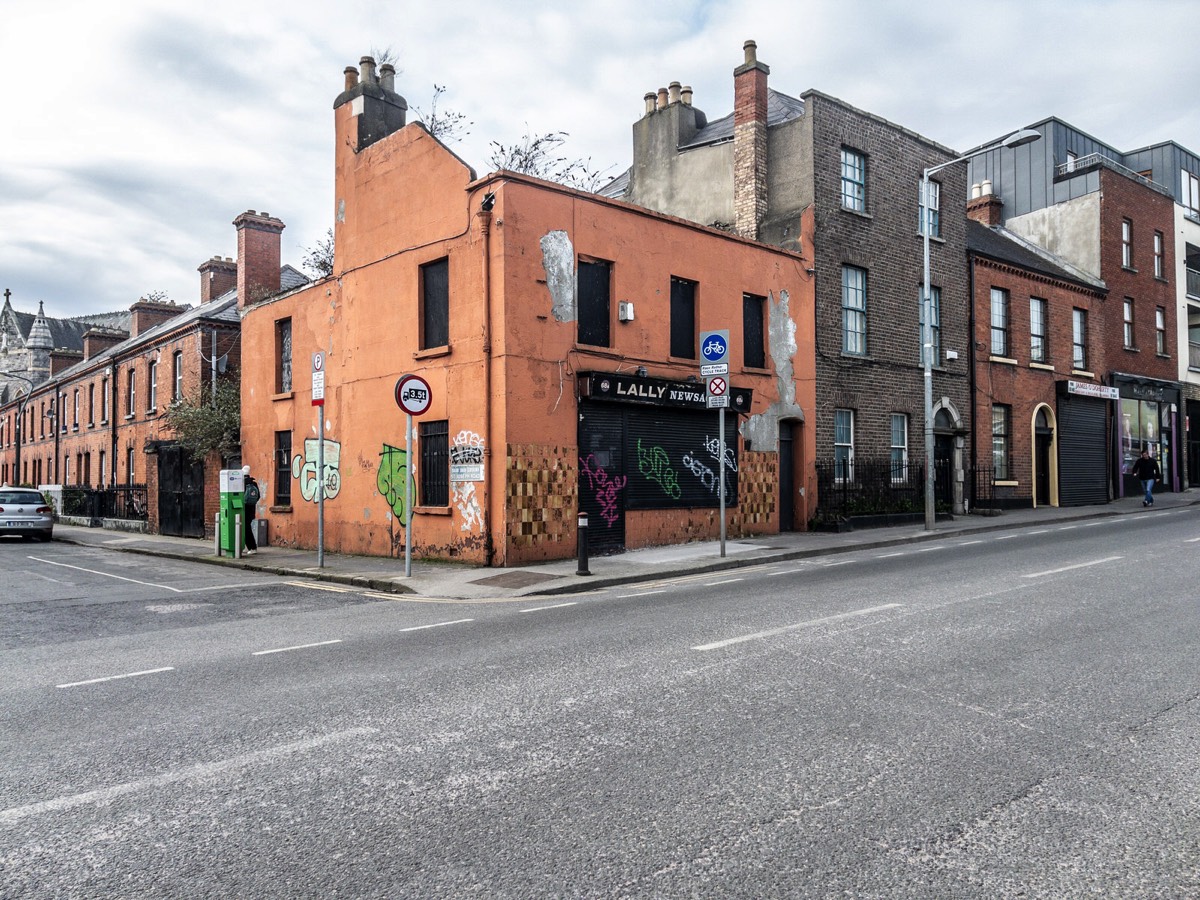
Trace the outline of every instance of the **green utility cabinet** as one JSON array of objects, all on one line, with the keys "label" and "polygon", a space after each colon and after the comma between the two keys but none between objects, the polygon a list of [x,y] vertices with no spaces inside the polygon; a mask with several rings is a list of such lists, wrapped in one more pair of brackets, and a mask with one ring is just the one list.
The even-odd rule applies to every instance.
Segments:
[{"label": "green utility cabinet", "polygon": [[245,522],[244,497],[244,476],[241,469],[220,470],[219,543],[220,555],[239,556],[244,542],[242,530],[238,528],[239,522],[244,530]]}]

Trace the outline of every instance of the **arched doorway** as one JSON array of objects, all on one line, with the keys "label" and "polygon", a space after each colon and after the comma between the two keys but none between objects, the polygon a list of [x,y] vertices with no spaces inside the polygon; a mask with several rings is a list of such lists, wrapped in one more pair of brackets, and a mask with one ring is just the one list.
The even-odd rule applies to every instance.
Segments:
[{"label": "arched doorway", "polygon": [[1057,463],[1055,449],[1055,425],[1054,414],[1050,407],[1043,405],[1037,408],[1034,415],[1032,431],[1033,435],[1032,458],[1033,476],[1033,506],[1058,506],[1057,473]]}]

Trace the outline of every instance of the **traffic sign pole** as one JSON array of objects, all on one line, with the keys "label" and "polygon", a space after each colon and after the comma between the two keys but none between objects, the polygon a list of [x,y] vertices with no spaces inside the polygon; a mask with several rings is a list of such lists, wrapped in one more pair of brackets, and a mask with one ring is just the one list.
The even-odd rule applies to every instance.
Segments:
[{"label": "traffic sign pole", "polygon": [[312,354],[312,402],[318,411],[318,449],[317,472],[317,502],[318,523],[317,545],[317,566],[322,569],[324,565],[324,420],[325,352],[319,351]]},{"label": "traffic sign pole", "polygon": [[428,382],[420,376],[408,374],[399,377],[394,390],[396,404],[406,413],[406,461],[404,482],[405,500],[405,577],[411,577],[412,524],[413,520],[412,503],[412,417],[425,414],[430,407],[432,400],[432,393]]},{"label": "traffic sign pole", "polygon": [[725,443],[725,410],[729,405],[728,359],[729,331],[725,330],[701,332],[699,338],[701,361],[701,374],[707,378],[706,389],[708,407],[718,409],[719,421],[719,453],[718,460],[719,482],[720,557],[726,557],[726,532]]}]

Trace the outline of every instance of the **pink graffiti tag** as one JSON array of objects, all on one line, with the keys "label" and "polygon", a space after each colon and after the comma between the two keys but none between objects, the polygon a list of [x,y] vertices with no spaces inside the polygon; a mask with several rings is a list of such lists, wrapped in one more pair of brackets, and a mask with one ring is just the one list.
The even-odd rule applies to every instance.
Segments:
[{"label": "pink graffiti tag", "polygon": [[618,520],[617,505],[617,495],[627,482],[627,478],[623,476],[612,477],[596,461],[594,454],[589,454],[581,463],[582,470],[588,476],[590,488],[595,492],[596,499],[601,508],[600,515],[610,527]]}]

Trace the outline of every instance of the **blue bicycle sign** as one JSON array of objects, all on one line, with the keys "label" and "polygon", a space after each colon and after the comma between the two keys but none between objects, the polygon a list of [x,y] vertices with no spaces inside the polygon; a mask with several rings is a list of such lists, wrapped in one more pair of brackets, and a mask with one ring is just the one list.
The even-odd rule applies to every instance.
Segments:
[{"label": "blue bicycle sign", "polygon": [[728,331],[711,331],[700,333],[700,349],[703,360],[709,363],[717,363],[725,361],[728,351]]}]

